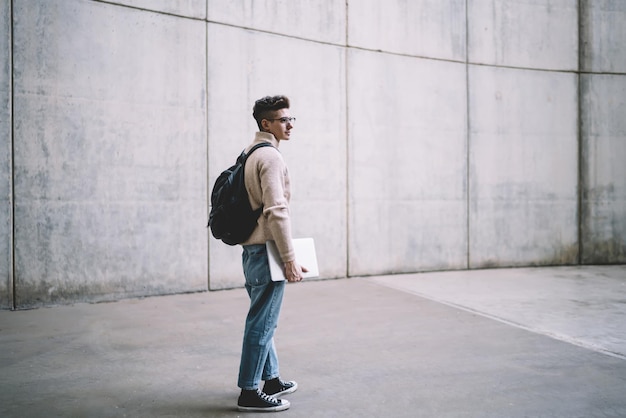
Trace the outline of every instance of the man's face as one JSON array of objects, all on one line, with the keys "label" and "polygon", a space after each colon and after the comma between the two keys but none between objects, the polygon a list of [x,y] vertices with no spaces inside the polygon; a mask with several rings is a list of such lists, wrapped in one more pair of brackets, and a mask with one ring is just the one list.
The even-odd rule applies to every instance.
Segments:
[{"label": "man's face", "polygon": [[265,130],[273,134],[277,140],[289,140],[290,136],[290,132],[293,127],[293,122],[288,108],[284,108],[274,112],[274,116],[270,119],[264,119],[262,123]]}]

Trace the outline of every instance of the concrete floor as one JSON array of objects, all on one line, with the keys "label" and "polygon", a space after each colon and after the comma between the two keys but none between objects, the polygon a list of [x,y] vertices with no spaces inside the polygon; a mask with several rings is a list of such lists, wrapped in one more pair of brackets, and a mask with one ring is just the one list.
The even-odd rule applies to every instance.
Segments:
[{"label": "concrete floor", "polygon": [[[276,338],[284,378],[298,380],[299,390],[287,397],[293,406],[279,416],[294,417],[626,417],[626,266],[586,266],[449,272],[311,282],[289,285]],[[248,295],[241,289],[227,291],[127,300],[113,303],[83,304],[16,312],[0,311],[0,417],[214,417],[259,416],[236,412],[238,360]]]}]

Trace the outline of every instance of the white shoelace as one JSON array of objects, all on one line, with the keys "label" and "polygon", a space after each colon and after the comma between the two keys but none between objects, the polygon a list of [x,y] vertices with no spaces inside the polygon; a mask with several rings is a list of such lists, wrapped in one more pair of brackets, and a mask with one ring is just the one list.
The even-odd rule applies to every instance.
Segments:
[{"label": "white shoelace", "polygon": [[272,403],[276,404],[280,404],[282,402],[275,397],[267,394],[258,389],[258,392],[261,398],[266,401]]}]

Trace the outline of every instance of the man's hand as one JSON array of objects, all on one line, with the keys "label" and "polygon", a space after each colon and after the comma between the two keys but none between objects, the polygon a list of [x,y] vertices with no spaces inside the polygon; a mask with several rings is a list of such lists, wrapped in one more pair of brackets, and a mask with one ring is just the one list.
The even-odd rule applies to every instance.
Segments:
[{"label": "man's hand", "polygon": [[308,272],[308,269],[299,265],[296,261],[293,261],[284,263],[285,275],[287,281],[292,282],[297,282],[303,280],[302,273],[304,272]]}]

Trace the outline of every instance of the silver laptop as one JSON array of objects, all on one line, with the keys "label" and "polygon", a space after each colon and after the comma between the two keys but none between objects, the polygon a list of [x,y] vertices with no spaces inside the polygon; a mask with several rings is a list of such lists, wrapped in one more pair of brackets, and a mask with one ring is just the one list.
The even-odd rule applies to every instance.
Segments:
[{"label": "silver laptop", "polygon": [[[295,253],[296,261],[299,265],[308,269],[308,272],[303,272],[303,278],[308,278],[319,277],[319,271],[314,242],[313,238],[298,238],[292,240]],[[266,245],[268,253],[269,264],[272,281],[282,281],[286,279],[284,273],[284,267],[277,248],[274,241],[267,241]]]}]

